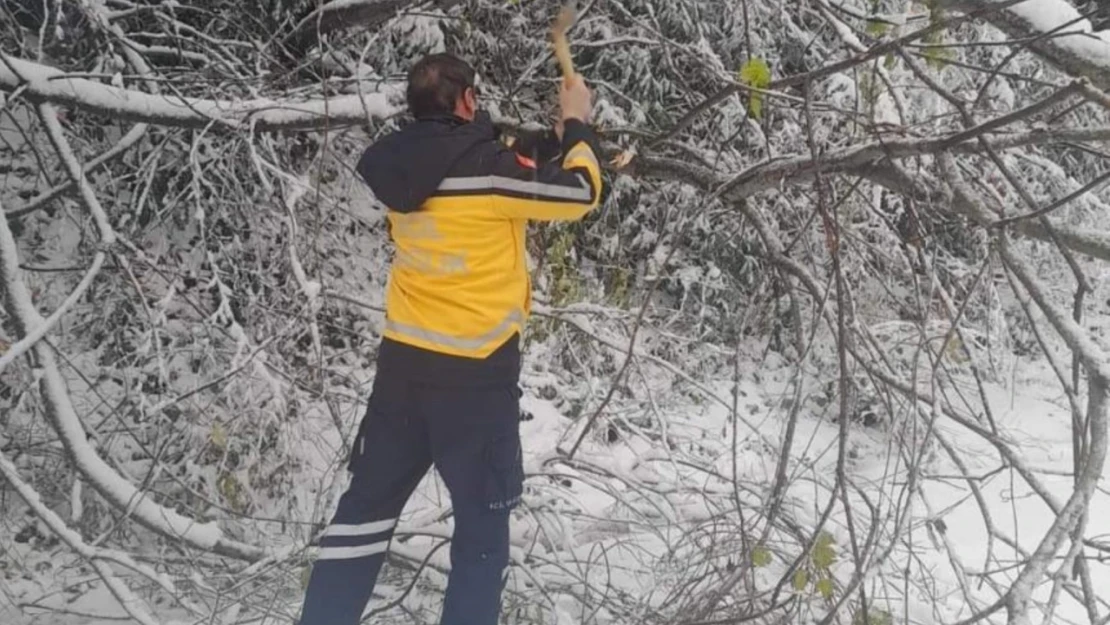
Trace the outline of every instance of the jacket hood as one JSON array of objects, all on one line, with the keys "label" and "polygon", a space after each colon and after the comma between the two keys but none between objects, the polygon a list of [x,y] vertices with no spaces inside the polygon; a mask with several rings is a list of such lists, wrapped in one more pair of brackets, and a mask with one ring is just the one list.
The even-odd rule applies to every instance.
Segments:
[{"label": "jacket hood", "polygon": [[435,192],[457,162],[477,145],[497,138],[498,134],[487,112],[479,112],[471,123],[454,116],[420,119],[389,135],[366,149],[358,163],[357,170],[379,200],[392,210],[405,213],[415,211]]}]

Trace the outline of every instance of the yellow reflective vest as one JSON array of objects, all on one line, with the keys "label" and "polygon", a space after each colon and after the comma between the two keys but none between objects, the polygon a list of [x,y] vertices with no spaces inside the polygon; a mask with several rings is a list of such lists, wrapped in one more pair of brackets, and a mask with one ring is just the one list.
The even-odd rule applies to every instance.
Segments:
[{"label": "yellow reflective vest", "polygon": [[496,129],[485,115],[469,123],[452,117],[421,120],[371,146],[359,161],[359,171],[387,208],[391,236],[396,248],[388,286],[385,338],[435,353],[483,360],[520,331],[530,312],[531,286],[526,260],[526,226],[528,221],[579,220],[598,205],[603,190],[596,138],[586,125],[574,119],[565,123],[561,158],[541,164],[499,142]]}]

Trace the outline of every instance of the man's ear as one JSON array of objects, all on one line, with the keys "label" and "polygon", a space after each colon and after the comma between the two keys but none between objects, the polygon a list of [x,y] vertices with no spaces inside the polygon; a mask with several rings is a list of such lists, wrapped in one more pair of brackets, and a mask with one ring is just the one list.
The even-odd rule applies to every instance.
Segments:
[{"label": "man's ear", "polygon": [[463,94],[462,102],[464,115],[462,116],[467,119],[472,121],[478,109],[477,100],[475,91],[472,87],[468,87]]}]

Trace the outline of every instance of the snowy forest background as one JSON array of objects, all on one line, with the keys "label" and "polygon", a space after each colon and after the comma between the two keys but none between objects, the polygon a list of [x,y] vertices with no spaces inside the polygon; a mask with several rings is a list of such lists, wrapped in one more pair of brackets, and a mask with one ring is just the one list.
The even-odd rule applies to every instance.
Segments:
[{"label": "snowy forest background", "polygon": [[[530,244],[538,305],[526,338],[524,438],[528,489],[516,516],[504,611],[506,623],[722,625],[736,623],[1110,623],[1110,472],[1105,468],[1110,387],[1110,194],[1110,31],[1110,7],[1062,0],[585,0],[570,38],[577,66],[594,89],[613,193],[582,223],[533,227]],[[404,122],[403,73],[420,55],[445,49],[474,61],[483,79],[482,103],[507,130],[551,121],[558,75],[547,35],[559,3],[549,0],[172,0],[5,0],[0,11],[0,621],[8,624],[293,623],[315,539],[345,484],[342,462],[372,381],[390,251],[381,208],[352,170],[362,148]],[[406,511],[370,612],[381,622],[436,623],[452,523],[444,489],[431,473]]]}]

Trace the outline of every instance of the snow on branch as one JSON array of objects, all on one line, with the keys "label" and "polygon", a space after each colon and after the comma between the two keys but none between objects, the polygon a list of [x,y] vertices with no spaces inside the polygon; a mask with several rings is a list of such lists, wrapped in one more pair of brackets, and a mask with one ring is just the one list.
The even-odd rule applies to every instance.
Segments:
[{"label": "snow on branch", "polygon": [[[129,132],[121,138],[117,144],[110,149],[85,163],[84,168],[85,173],[90,172],[123,155],[142,139],[146,135],[149,125],[142,122],[133,126]],[[16,218],[42,208],[59,196],[71,190],[76,185],[72,179],[67,179],[28,201],[23,205],[6,211],[5,216],[9,218]]]},{"label": "snow on branch", "polygon": [[[880,140],[833,150],[821,155],[821,170],[826,174],[851,172],[870,169],[878,163],[949,152],[964,154],[978,154],[985,150],[976,138],[989,135],[994,149],[1007,149],[1081,141],[1110,141],[1110,127],[1092,127],[1076,129],[1056,129],[1040,128],[1028,130],[996,132],[1009,123],[1017,113],[1011,113],[968,130],[946,136],[921,138],[884,137]],[[666,179],[676,179],[712,191],[722,184],[728,184],[727,196],[743,197],[778,188],[784,184],[803,184],[812,180],[816,170],[814,157],[807,153],[794,153],[771,161],[758,163],[728,179],[690,162],[666,157],[646,156],[635,158],[626,173]]]},{"label": "snow on branch", "polygon": [[984,19],[1000,30],[1018,39],[1037,38],[1027,45],[1031,50],[1069,75],[1088,78],[1101,89],[1110,89],[1110,32],[1093,32],[1090,21],[1082,18],[1077,10],[1065,0],[1029,0],[996,10],[988,10],[998,0],[945,0],[945,4],[962,12],[979,11]]},{"label": "snow on branch", "polygon": [[[1005,232],[997,232],[996,236],[1001,259],[1022,285],[1063,340],[1083,364],[1088,374],[1088,406],[1086,418],[1090,428],[1091,443],[1089,455],[1076,478],[1075,489],[1042,539],[1029,562],[1023,567],[1005,601],[1011,624],[1024,625],[1030,622],[1028,614],[1034,588],[1040,581],[1064,543],[1083,520],[1101,476],[1107,459],[1110,413],[1110,357],[1099,346],[1092,335],[1049,298],[1046,288],[1026,261],[1013,251]],[[981,213],[987,212],[971,187],[964,179],[950,154],[940,154],[940,165],[956,200]]]},{"label": "snow on branch", "polygon": [[298,22],[291,33],[284,38],[282,45],[293,59],[300,57],[319,41],[322,35],[341,30],[357,28],[369,28],[379,25],[398,11],[418,3],[414,0],[333,0],[316,7]]},{"label": "snow on branch", "polygon": [[[728,180],[697,165],[662,157],[640,157],[636,159],[636,172],[644,176],[667,180],[678,180],[699,188],[713,190],[729,184],[723,198],[736,200],[787,185],[796,185],[811,181],[814,171],[810,157],[797,156],[768,164],[760,164]],[[913,176],[906,175],[892,162],[877,154],[870,158],[863,158],[871,146],[862,146],[830,154],[822,159],[823,173],[844,173],[855,175],[943,210],[949,206],[950,198],[926,181],[934,179],[926,172],[918,172]],[[1110,232],[1052,222],[1052,233],[1036,220],[1023,219],[1014,225],[1015,230],[1027,236],[1050,242],[1057,242],[1073,251],[1110,262]],[[988,227],[993,222],[980,220],[980,215],[967,213],[962,203],[952,207]],[[1026,144],[1034,138],[1033,134],[1012,137],[1014,144]],[[963,144],[952,150],[974,152],[971,145]],[[939,142],[930,140],[917,147],[938,146]]]},{"label": "snow on branch", "polygon": [[92,263],[77,286],[48,318],[42,319],[26,331],[23,337],[8,348],[4,353],[0,354],[0,373],[4,370],[8,365],[24,355],[46,336],[46,334],[58,324],[63,316],[70,311],[75,304],[84,297],[93,282],[100,272],[106,259],[106,254],[102,251],[96,254]]},{"label": "snow on branch", "polygon": [[311,129],[362,124],[371,120],[388,118],[402,110],[402,89],[392,84],[381,85],[376,91],[368,91],[361,94],[303,100],[261,98],[249,100],[204,99],[170,95],[158,95],[113,86],[85,78],[71,77],[59,69],[0,53],[0,89],[11,91],[19,89],[31,99],[72,107],[113,118],[166,126],[202,127],[214,124],[235,128],[252,127],[261,131]]},{"label": "snow on branch", "polygon": [[[1003,244],[1000,249],[1003,258],[1021,281],[1059,335],[1080,359],[1090,375],[1110,381],[1110,356],[1104,352],[1085,329],[1077,323],[1065,312],[1056,308],[1045,295],[1046,291],[1034,278],[1036,272],[1027,266],[1021,258],[1010,253],[1010,249]],[[978,216],[978,221],[985,222],[990,219],[989,211],[984,206],[984,201],[979,198],[959,172],[953,158],[948,154],[941,154],[938,160],[946,180],[952,189],[954,199],[964,213]]]},{"label": "snow on branch", "polygon": [[157,625],[157,621],[152,617],[150,607],[135,595],[128,586],[117,577],[104,559],[109,559],[121,562],[157,581],[161,578],[150,569],[133,561],[128,555],[109,552],[92,546],[85,542],[79,533],[66,526],[65,522],[42,502],[37,492],[19,477],[16,467],[0,451],[0,473],[43,523],[74,551],[86,558],[123,609],[136,621],[144,625]]},{"label": "snow on branch", "polygon": [[[39,370],[40,386],[48,417],[70,459],[79,471],[102,496],[118,509],[126,511],[145,527],[168,538],[182,541],[194,547],[243,560],[255,560],[265,555],[261,548],[228,539],[214,523],[200,523],[156,502],[112,468],[89,443],[87,434],[73,405],[53,352],[45,342],[39,341],[31,347]],[[0,217],[0,291],[5,294],[5,306],[21,335],[31,334],[45,321],[33,303],[30,292],[21,275],[16,243],[6,218]]]}]

